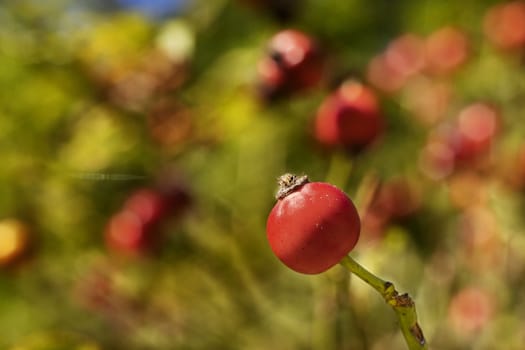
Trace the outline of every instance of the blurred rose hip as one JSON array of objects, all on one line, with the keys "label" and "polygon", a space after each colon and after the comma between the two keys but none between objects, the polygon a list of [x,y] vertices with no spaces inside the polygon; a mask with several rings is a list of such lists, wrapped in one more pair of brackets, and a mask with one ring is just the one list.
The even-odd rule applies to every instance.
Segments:
[{"label": "blurred rose hip", "polygon": [[334,186],[327,183],[315,182],[309,182],[306,176],[299,177],[291,174],[284,174],[279,181],[280,187],[277,197],[277,202],[269,214],[266,230],[269,243],[271,248],[277,257],[286,265],[294,271],[307,274],[315,274],[323,272],[335,265],[354,248],[359,238],[360,232],[360,219],[354,204],[346,194]]},{"label": "blurred rose hip", "polygon": [[484,31],[486,36],[491,43],[498,48],[504,50],[513,50],[522,48],[525,43],[525,3],[521,1],[512,1],[495,5],[488,10],[485,16],[483,24]]},{"label": "blurred rose hip", "polygon": [[144,253],[150,249],[149,240],[150,239],[149,235],[151,232],[143,222],[140,216],[132,210],[126,209],[115,214],[110,220],[106,230],[106,242],[109,248],[114,251],[132,255],[135,255]]},{"label": "blurred rose hip", "polygon": [[375,93],[368,87],[356,81],[346,81],[338,90],[327,97],[322,103],[317,112],[315,122],[315,137],[321,144],[330,147],[336,147],[341,146],[346,149],[353,151],[359,151],[366,147],[375,141],[381,133],[383,129],[383,120]]},{"label": "blurred rose hip", "polygon": [[442,124],[431,133],[427,142],[421,153],[420,160],[420,168],[427,175],[436,180],[444,178],[453,173],[458,167],[476,164],[481,165],[490,151],[500,128],[500,115],[498,110],[492,105],[482,102],[475,102],[461,109],[454,123]]},{"label": "blurred rose hip", "polygon": [[410,34],[405,34],[394,39],[388,46],[384,54],[388,64],[402,76],[409,77],[420,72],[425,67],[425,51],[424,40],[420,37],[418,35],[409,33]]},{"label": "blurred rose hip", "polygon": [[165,220],[171,217],[174,218],[178,216],[187,208],[190,200],[188,194],[183,189],[172,186],[162,191],[150,188],[143,188],[135,190],[128,198],[125,202],[121,210],[112,216],[106,228],[106,242],[109,248],[116,251],[133,255],[145,253],[154,249],[161,238],[159,227]]},{"label": "blurred rose hip", "polygon": [[404,87],[408,80],[415,75],[421,72],[425,65],[425,48],[423,39],[415,34],[408,33],[400,36],[391,41],[383,52],[370,60],[367,69],[367,76],[368,82],[378,89],[388,93],[394,93]]},{"label": "blurred rose hip", "polygon": [[297,30],[288,29],[280,32],[271,38],[267,48],[268,52],[261,60],[258,65],[258,70],[260,87],[264,96],[270,99],[309,89],[319,84],[322,79],[324,71],[324,60],[320,51],[316,43],[311,37],[304,33]]},{"label": "blurred rose hip", "polygon": [[446,74],[450,73],[465,63],[468,58],[469,44],[468,39],[464,32],[454,27],[446,26],[432,33],[425,41],[425,54],[427,68],[431,73],[440,74]]},{"label": "blurred rose hip", "polygon": [[457,135],[454,141],[454,147],[456,158],[460,161],[473,159],[473,158],[489,151],[492,145],[498,130],[500,121],[499,113],[495,107],[485,103],[477,102],[463,108],[459,113],[457,121]]},{"label": "blurred rose hip", "polygon": [[126,201],[123,208],[129,210],[136,214],[143,224],[147,225],[155,222],[164,217],[167,213],[167,203],[160,193],[151,189],[146,188],[140,189],[133,193]]},{"label": "blurred rose hip", "polygon": [[448,313],[450,324],[454,331],[463,336],[470,336],[486,327],[494,315],[495,303],[492,296],[483,289],[476,287],[466,287],[458,292],[452,299],[449,305]]},{"label": "blurred rose hip", "polygon": [[367,81],[376,88],[386,93],[393,93],[401,89],[405,83],[405,77],[392,67],[389,64],[386,60],[384,55],[380,54],[372,58],[369,63],[367,69]]}]

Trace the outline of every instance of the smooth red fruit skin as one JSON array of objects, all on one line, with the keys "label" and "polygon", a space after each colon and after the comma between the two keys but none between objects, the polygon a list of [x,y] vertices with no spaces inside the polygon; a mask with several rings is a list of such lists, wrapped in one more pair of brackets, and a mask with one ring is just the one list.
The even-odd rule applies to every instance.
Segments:
[{"label": "smooth red fruit skin", "polygon": [[270,213],[267,222],[267,237],[272,250],[283,263],[296,272],[307,274],[317,274],[325,271],[335,265],[354,248],[359,238],[360,232],[360,220],[355,206],[345,193],[334,186],[326,183],[314,182],[305,184],[278,201]]}]

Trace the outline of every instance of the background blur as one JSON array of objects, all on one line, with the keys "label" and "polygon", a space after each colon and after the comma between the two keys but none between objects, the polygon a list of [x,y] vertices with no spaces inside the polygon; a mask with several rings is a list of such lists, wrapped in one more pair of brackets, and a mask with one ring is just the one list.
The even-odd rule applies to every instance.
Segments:
[{"label": "background blur", "polygon": [[[394,314],[376,292],[338,267],[313,277],[292,272],[275,258],[266,241],[265,220],[275,202],[276,178],[284,172],[307,173],[312,181],[328,181],[345,190],[355,201],[363,221],[361,239],[351,256],[415,298],[421,325],[432,349],[522,349],[525,342],[525,207],[524,88],[525,6],[521,2],[380,0],[235,1],[217,0],[84,0],[10,0],[0,2],[0,349],[405,349]],[[348,78],[372,88],[380,103],[385,129],[378,141],[358,154],[320,146],[315,138],[314,119],[320,103]],[[322,81],[314,87],[272,98],[262,93],[265,82],[257,71],[272,35],[286,28],[299,29],[316,40],[326,60]],[[456,142],[462,134],[471,138],[470,148]]]}]

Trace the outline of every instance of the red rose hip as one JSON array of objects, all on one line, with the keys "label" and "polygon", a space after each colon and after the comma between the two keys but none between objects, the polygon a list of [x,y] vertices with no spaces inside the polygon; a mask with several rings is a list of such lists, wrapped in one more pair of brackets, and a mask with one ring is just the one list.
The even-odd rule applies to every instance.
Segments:
[{"label": "red rose hip", "polygon": [[149,241],[151,234],[142,221],[142,218],[136,213],[128,209],[123,209],[112,217],[107,226],[105,234],[106,242],[110,249],[116,252],[123,253],[127,255],[139,255],[145,252],[149,247]]},{"label": "red rose hip", "polygon": [[258,62],[258,72],[261,91],[265,97],[271,99],[289,95],[297,92],[306,90],[318,86],[323,77],[324,71],[324,58],[315,40],[305,33],[297,30],[287,29],[279,32],[272,37],[268,45],[268,53]]},{"label": "red rose hip", "polygon": [[317,112],[315,120],[315,136],[319,143],[330,148],[340,146],[353,152],[359,152],[371,144],[379,137],[383,130],[383,120],[375,93],[368,87],[356,81],[350,80],[341,85],[338,90],[327,97],[322,103]]},{"label": "red rose hip", "polygon": [[455,152],[456,160],[461,161],[470,160],[480,155],[489,151],[497,135],[500,124],[500,117],[498,109],[491,105],[483,102],[477,102],[463,108],[460,112],[458,116],[456,136],[453,145]]},{"label": "red rose hip", "polygon": [[315,274],[323,272],[335,265],[354,248],[359,238],[360,232],[360,221],[358,213],[353,203],[345,193],[331,184],[318,182],[309,182],[306,176],[297,176],[290,174],[285,174],[279,178],[280,189],[277,194],[278,201],[271,211],[267,221],[267,237],[272,250],[283,263],[296,272],[307,274]]},{"label": "red rose hip", "polygon": [[502,50],[517,50],[521,48],[525,45],[525,4],[521,1],[512,1],[498,4],[489,9],[485,16],[483,24],[485,34],[489,41],[496,47]]}]

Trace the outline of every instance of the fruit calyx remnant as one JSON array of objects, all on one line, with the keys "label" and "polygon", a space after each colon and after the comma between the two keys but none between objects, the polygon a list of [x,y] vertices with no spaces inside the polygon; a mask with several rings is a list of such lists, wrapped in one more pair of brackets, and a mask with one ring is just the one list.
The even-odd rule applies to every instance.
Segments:
[{"label": "fruit calyx remnant", "polygon": [[279,188],[276,194],[276,199],[278,200],[282,199],[303,185],[309,182],[308,176],[306,175],[299,176],[289,173],[280,176],[278,179]]}]

